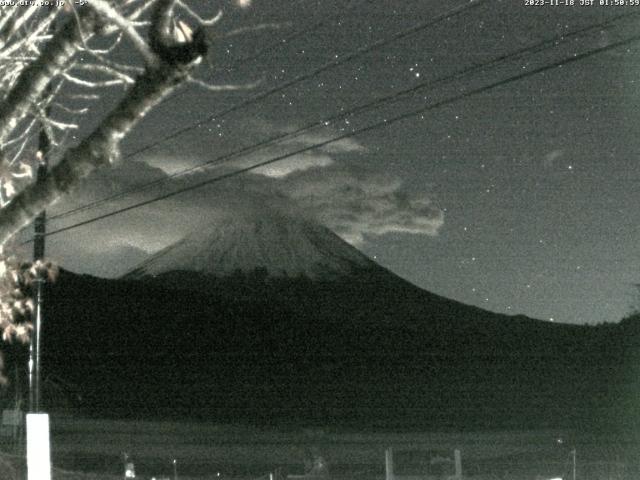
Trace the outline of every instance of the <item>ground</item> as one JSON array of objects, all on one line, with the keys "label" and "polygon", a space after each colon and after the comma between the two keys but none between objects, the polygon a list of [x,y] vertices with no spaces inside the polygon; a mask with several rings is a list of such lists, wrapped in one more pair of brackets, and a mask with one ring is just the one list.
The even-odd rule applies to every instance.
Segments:
[{"label": "ground", "polygon": [[[52,417],[54,480],[111,480],[122,476],[122,454],[127,451],[134,460],[138,477],[147,480],[153,476],[173,478],[172,459],[177,459],[180,478],[255,480],[274,472],[301,474],[311,450],[320,451],[327,461],[333,479],[384,479],[384,450],[391,445],[397,451],[418,449],[427,450],[444,450],[458,448],[462,451],[463,469],[466,476],[477,480],[494,479],[533,480],[541,474],[571,478],[572,461],[571,450],[576,449],[577,478],[584,480],[624,480],[638,477],[637,441],[628,436],[585,434],[577,435],[553,430],[466,433],[382,432],[344,431],[333,428],[278,428],[168,422],[138,422]],[[0,468],[17,465],[17,458],[4,455]],[[8,469],[0,477],[11,478]]]}]

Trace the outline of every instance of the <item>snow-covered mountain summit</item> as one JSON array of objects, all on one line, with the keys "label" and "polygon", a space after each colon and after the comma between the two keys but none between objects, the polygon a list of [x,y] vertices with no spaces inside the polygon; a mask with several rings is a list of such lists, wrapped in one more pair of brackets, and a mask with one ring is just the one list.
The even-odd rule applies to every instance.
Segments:
[{"label": "snow-covered mountain summit", "polygon": [[240,272],[251,273],[257,270],[266,271],[271,277],[292,277],[303,276],[313,279],[329,279],[372,268],[382,269],[378,265],[327,228],[300,214],[290,207],[260,198],[250,197],[241,201],[232,201],[225,204],[225,210],[213,210],[210,218],[203,218],[201,229],[187,234],[184,238],[155,254],[128,274],[128,278],[152,277],[172,272],[194,272],[222,277]]}]

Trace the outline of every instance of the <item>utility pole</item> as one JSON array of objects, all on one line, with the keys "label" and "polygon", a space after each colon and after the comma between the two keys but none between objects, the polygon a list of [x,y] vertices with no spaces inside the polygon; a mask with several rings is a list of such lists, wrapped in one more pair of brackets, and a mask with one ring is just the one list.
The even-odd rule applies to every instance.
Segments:
[{"label": "utility pole", "polygon": [[[35,284],[35,297],[34,326],[29,351],[29,408],[26,418],[26,434],[27,480],[51,480],[50,432],[49,415],[41,412],[41,367],[40,363],[41,333],[43,318],[44,296],[44,288],[46,280],[46,272],[37,269]],[[34,224],[34,263],[43,260],[45,251],[46,214],[43,210],[36,218]],[[44,182],[47,172],[47,159],[50,148],[51,141],[43,125],[39,135],[38,144],[39,150],[36,183]],[[44,115],[49,115],[47,110]]]},{"label": "utility pole", "polygon": [[[38,270],[37,277],[35,281],[35,318],[29,354],[29,413],[39,413],[41,406],[41,364],[40,360],[41,344],[41,331],[43,318],[44,300],[44,289],[46,281],[45,273]],[[33,256],[34,262],[44,260],[45,250],[46,220],[46,211],[41,211],[34,221],[34,251]],[[44,182],[48,171],[48,155],[51,143],[46,130],[42,128],[39,135],[38,147],[39,151],[38,160],[39,162],[36,175],[36,184]]]},{"label": "utility pole", "polygon": [[[26,418],[26,444],[27,480],[51,480],[50,427],[48,414],[41,412],[41,332],[43,319],[44,297],[44,290],[46,279],[46,272],[37,267],[34,289],[35,301],[34,322],[32,336],[29,349],[29,406]],[[37,156],[38,164],[36,175],[36,185],[44,182],[48,171],[48,163],[52,140],[49,136],[45,124],[50,114],[50,108],[46,105],[38,138],[38,152]],[[42,261],[45,254],[46,212],[42,210],[34,220],[34,263]],[[50,82],[45,91],[47,95],[51,90]],[[49,28],[51,32],[56,28],[53,22]],[[49,9],[56,8],[52,2]]]}]

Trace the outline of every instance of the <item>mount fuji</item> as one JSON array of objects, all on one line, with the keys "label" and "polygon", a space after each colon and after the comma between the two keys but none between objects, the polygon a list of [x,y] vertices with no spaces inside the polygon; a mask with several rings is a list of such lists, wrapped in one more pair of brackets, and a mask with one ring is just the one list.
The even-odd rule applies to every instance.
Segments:
[{"label": "mount fuji", "polygon": [[380,267],[359,251],[341,239],[329,229],[289,209],[267,206],[265,200],[259,203],[255,201],[233,202],[226,210],[216,212],[212,221],[201,229],[190,233],[181,240],[159,252],[130,273],[129,278],[153,277],[171,272],[192,272],[223,277],[239,273],[250,273],[260,269],[272,277],[305,277],[315,280],[326,280]]},{"label": "mount fuji", "polygon": [[203,227],[157,253],[122,278],[110,280],[63,271],[58,281],[47,289],[48,310],[43,333],[43,364],[49,409],[75,408],[92,415],[134,418],[184,418],[231,422],[362,425],[470,429],[633,424],[628,414],[640,387],[628,366],[637,360],[640,329],[628,325],[576,326],[496,314],[424,291],[380,266],[326,228],[283,204],[241,202],[230,202],[202,222]]},{"label": "mount fuji", "polygon": [[358,328],[395,324],[405,326],[448,321],[453,318],[477,318],[478,322],[494,322],[494,314],[444,298],[419,288],[376,263],[332,231],[281,199],[250,196],[226,202],[224,210],[216,208],[199,230],[188,233],[181,239],[158,252],[123,276],[123,280],[177,290],[204,291],[207,296],[227,300],[239,300],[253,304],[267,302],[265,313],[282,303],[282,309],[294,312],[299,321],[321,325],[330,325],[337,322]]}]

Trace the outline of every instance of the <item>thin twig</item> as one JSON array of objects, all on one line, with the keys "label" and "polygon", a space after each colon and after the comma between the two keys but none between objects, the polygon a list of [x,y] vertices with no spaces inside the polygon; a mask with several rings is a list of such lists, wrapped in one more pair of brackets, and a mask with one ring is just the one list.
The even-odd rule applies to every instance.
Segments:
[{"label": "thin twig", "polygon": [[134,46],[142,56],[146,64],[152,66],[156,66],[158,61],[157,57],[151,50],[144,39],[140,35],[130,21],[124,17],[114,8],[106,2],[102,0],[91,0],[90,5],[109,20],[117,25],[128,37]]},{"label": "thin twig", "polygon": [[263,82],[261,81],[256,81],[251,83],[245,84],[232,84],[220,85],[210,84],[202,80],[194,78],[189,78],[188,82],[197,86],[213,92],[227,91],[248,90],[255,88]]},{"label": "thin twig", "polygon": [[126,84],[123,80],[119,79],[100,81],[91,81],[79,78],[75,76],[68,73],[62,73],[63,78],[73,84],[87,88],[94,89],[108,87],[116,86]]},{"label": "thin twig", "polygon": [[247,33],[270,29],[279,29],[292,26],[292,22],[285,22],[283,23],[267,23],[248,27],[244,27],[232,30],[221,35],[216,36],[215,38],[227,38],[242,35]]},{"label": "thin twig", "polygon": [[218,23],[221,19],[223,15],[223,11],[220,9],[217,14],[213,17],[206,19],[200,16],[184,2],[181,0],[177,0],[177,5],[198,22],[200,25],[208,27],[213,26]]}]

